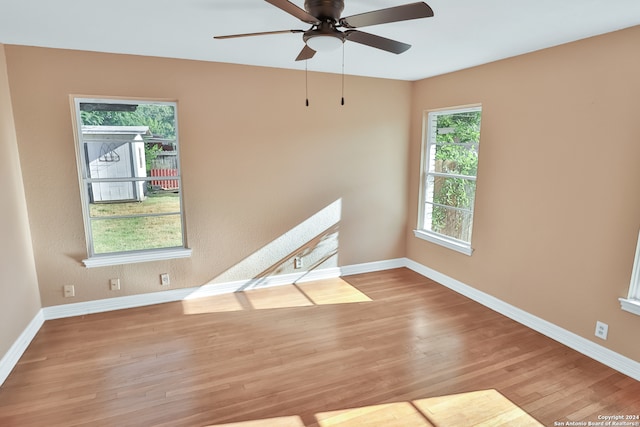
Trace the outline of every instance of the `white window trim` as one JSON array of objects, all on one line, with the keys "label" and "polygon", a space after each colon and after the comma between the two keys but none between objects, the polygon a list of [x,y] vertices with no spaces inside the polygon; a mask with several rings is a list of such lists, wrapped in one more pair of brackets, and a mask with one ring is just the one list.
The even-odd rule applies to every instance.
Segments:
[{"label": "white window trim", "polygon": [[[174,259],[187,258],[191,256],[192,250],[187,247],[186,238],[186,231],[184,223],[184,217],[182,193],[180,195],[180,212],[182,219],[182,231],[184,247],[164,248],[102,254],[94,254],[90,226],[90,221],[84,185],[86,180],[85,175],[84,155],[81,151],[83,141],[82,136],[79,103],[84,102],[99,102],[112,101],[116,103],[129,103],[144,102],[162,104],[169,104],[177,106],[177,101],[162,101],[138,98],[134,99],[127,99],[104,97],[87,97],[70,95],[70,99],[73,114],[74,136],[76,140],[76,157],[78,164],[78,175],[82,205],[88,258],[81,261],[85,267],[89,268],[146,262]],[[180,188],[182,192],[181,178],[179,176]],[[176,132],[178,132],[178,124],[176,120]],[[180,165],[179,150],[178,152],[178,162]]]},{"label": "white window trim", "polygon": [[640,235],[639,233],[635,255],[628,296],[627,298],[619,298],[622,310],[628,311],[637,315],[640,315]]},{"label": "white window trim", "polygon": [[434,243],[438,244],[447,248],[464,254],[468,256],[472,255],[474,249],[470,245],[465,242],[450,238],[447,238],[446,236],[426,230],[418,230],[417,228],[414,232],[414,236],[421,239]]},{"label": "white window trim", "polygon": [[424,229],[425,189],[425,177],[428,167],[426,156],[426,152],[430,149],[430,144],[425,141],[430,130],[428,117],[431,112],[439,112],[453,114],[462,112],[482,110],[482,104],[474,104],[465,106],[437,109],[425,111],[423,115],[422,147],[421,158],[421,167],[419,192],[418,224],[418,228],[414,230],[414,236],[423,240],[440,245],[446,248],[459,252],[468,256],[471,256],[474,250],[470,243],[458,240],[439,233]]},{"label": "white window trim", "polygon": [[186,248],[173,248],[167,249],[150,250],[113,254],[99,255],[95,255],[82,261],[84,265],[88,268],[100,267],[135,263],[174,259],[183,258],[187,258],[191,256],[193,250]]}]

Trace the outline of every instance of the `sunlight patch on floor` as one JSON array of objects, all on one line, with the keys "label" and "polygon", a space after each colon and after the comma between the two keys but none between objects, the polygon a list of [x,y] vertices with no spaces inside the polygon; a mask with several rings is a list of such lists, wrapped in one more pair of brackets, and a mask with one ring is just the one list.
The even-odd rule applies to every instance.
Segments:
[{"label": "sunlight patch on floor", "polygon": [[413,401],[414,406],[437,426],[484,426],[488,427],[499,426],[543,426],[541,424],[495,389],[491,389],[445,396],[422,399]]},{"label": "sunlight patch on floor", "polygon": [[285,285],[267,288],[251,290],[243,293],[251,305],[255,309],[268,309],[294,307],[310,306],[314,304],[294,285]]},{"label": "sunlight patch on floor", "polygon": [[318,305],[340,304],[372,301],[369,297],[345,281],[338,278],[296,284],[277,286],[200,298],[182,300],[184,314],[199,314],[236,311],[299,307]]},{"label": "sunlight patch on floor", "polygon": [[216,312],[226,312],[243,310],[243,307],[235,294],[236,293],[230,293],[213,296],[197,298],[182,301],[183,309],[184,314],[200,314]]},{"label": "sunlight patch on floor", "polygon": [[416,427],[433,426],[416,409],[410,402],[397,402],[350,409],[327,412],[316,414],[316,418],[320,427],[350,427],[361,426],[410,427]]},{"label": "sunlight patch on floor", "polygon": [[226,424],[212,425],[206,427],[305,427],[305,425],[299,417],[295,416],[289,417],[283,417],[273,418],[261,420],[257,420],[233,423]]},{"label": "sunlight patch on floor", "polygon": [[348,409],[324,412],[315,414],[317,422],[307,426],[296,416],[243,422],[231,424],[213,425],[208,427],[301,427],[411,427],[505,427],[509,426],[528,427],[541,427],[541,424],[495,389],[491,389],[429,398],[412,401],[388,403]]},{"label": "sunlight patch on floor", "polygon": [[350,303],[357,302],[367,302],[372,301],[369,297],[345,281],[339,278],[320,281],[315,281],[297,284],[297,286],[313,303],[317,305]]}]

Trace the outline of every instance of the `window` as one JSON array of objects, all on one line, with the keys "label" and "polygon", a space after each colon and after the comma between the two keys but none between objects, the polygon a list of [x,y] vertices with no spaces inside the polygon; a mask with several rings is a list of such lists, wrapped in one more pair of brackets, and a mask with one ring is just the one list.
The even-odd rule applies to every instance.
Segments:
[{"label": "window", "polygon": [[478,153],[480,137],[481,107],[472,107],[434,111],[426,113],[424,119],[425,130],[423,144],[422,175],[418,228],[415,232],[416,236],[471,256],[472,251],[471,242],[478,161]]},{"label": "window", "polygon": [[131,101],[108,99],[94,99],[74,98],[77,154],[88,256],[83,262],[89,267],[185,257],[190,256],[190,250],[186,248],[182,202],[176,103],[168,102]]},{"label": "window", "polygon": [[629,293],[627,298],[619,298],[620,303],[623,310],[639,315],[640,315],[640,234],[638,238],[632,273],[631,277]]}]

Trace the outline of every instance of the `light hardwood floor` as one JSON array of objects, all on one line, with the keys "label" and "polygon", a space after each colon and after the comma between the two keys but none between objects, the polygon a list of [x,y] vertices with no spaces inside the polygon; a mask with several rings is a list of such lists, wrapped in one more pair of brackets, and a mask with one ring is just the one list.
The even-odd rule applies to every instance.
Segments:
[{"label": "light hardwood floor", "polygon": [[228,424],[241,427],[312,426],[385,426],[559,425],[568,421],[597,422],[600,415],[640,415],[640,383],[404,268],[316,282],[57,320],[46,322],[0,390],[0,426],[196,426]]}]

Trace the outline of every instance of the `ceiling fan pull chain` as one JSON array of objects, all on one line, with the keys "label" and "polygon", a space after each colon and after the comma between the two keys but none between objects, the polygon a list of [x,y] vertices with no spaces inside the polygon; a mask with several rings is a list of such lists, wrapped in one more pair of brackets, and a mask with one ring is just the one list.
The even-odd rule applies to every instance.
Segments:
[{"label": "ceiling fan pull chain", "polygon": [[306,103],[306,107],[310,106],[309,105],[308,92],[308,60],[305,60],[305,89]]},{"label": "ceiling fan pull chain", "polygon": [[344,43],[343,41],[342,50],[342,90],[341,105],[343,105],[345,104],[344,95],[344,64],[345,52]]}]

